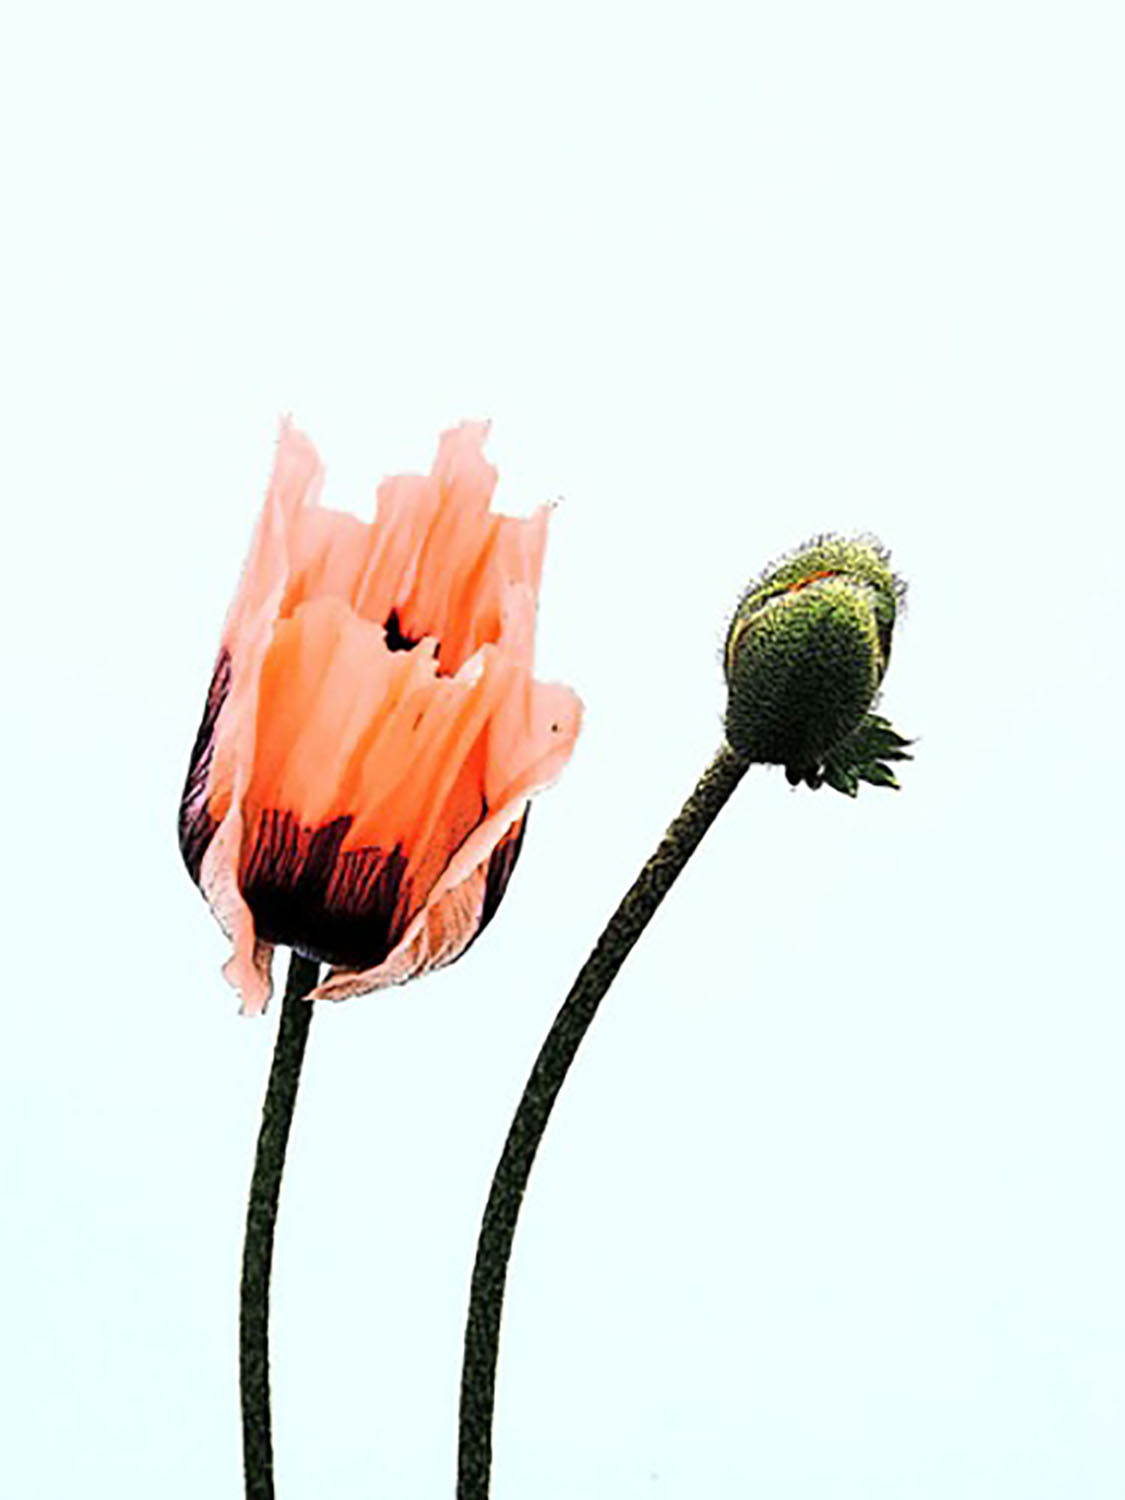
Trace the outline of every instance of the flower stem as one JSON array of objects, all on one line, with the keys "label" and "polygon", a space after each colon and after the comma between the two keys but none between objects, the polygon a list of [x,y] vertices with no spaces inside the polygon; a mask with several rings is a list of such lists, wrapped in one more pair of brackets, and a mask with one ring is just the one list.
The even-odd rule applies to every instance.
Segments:
[{"label": "flower stem", "polygon": [[242,1268],[240,1322],[240,1367],[245,1491],[247,1500],[274,1500],[268,1347],[269,1295],[274,1236],[281,1179],[313,1006],[304,998],[317,983],[320,965],[294,951],[291,958],[271,1069],[264,1104],[248,1204]]},{"label": "flower stem", "polygon": [[492,1183],[481,1227],[471,1285],[462,1370],[457,1500],[486,1500],[489,1494],[496,1369],[503,1298],[516,1224],[531,1169],[552,1109],[580,1045],[609,986],[664,897],[750,764],[724,744],[614,913],[571,988],[540,1050],[514,1117]]}]

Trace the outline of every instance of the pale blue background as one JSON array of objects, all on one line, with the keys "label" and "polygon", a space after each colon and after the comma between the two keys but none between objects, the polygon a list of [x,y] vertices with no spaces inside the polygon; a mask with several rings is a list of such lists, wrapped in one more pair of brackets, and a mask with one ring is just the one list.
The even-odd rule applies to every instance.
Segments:
[{"label": "pale blue background", "polygon": [[1125,1042],[1120,965],[1123,293],[1121,9],[1108,3],[837,4],[129,5],[24,6],[3,45],[3,460],[3,1037],[0,1043],[0,1497],[235,1498],[240,1492],[234,1320],[244,1196],[274,1023],[241,1021],[219,973],[225,944],[177,861],[174,812],[220,626],[271,462],[278,413],[292,409],[328,462],[330,500],[362,510],[383,473],[426,466],[441,427],[487,414],[507,509],[559,495],[541,609],[540,672],[575,684],[589,715],[571,770],[536,809],[517,878],[488,938],[446,974],[316,1016],[277,1248],[275,1341],[278,1500],[451,1496],[460,1344],[475,1227],[508,1118],[541,1036],[593,937],[718,742],[721,628],[741,586],[770,556],[822,528],[877,530],[913,586],[883,706],[922,742],[901,794],[792,794],[778,773],[749,778],[611,993],[565,1092],[532,1182],[516,1249],[499,1387],[494,1500],[1112,1500],[1125,1496]]}]

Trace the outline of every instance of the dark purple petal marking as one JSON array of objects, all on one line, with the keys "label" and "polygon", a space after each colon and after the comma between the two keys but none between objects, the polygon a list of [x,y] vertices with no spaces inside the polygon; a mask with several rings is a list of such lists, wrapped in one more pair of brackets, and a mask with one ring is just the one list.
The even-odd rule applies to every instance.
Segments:
[{"label": "dark purple petal marking", "polygon": [[217,658],[202,718],[192,750],[179,812],[179,843],[184,862],[194,882],[198,885],[202,860],[218,826],[217,820],[211,816],[207,803],[207,788],[213,759],[216,725],[231,684],[231,660],[229,651],[223,647]]},{"label": "dark purple petal marking", "polygon": [[494,917],[504,895],[522,847],[529,812],[527,808],[518,823],[511,827],[493,851],[489,859],[480,922],[468,946],[478,938]]},{"label": "dark purple petal marking", "polygon": [[366,969],[383,961],[400,938],[405,918],[400,896],[407,860],[400,846],[389,851],[368,847],[341,853],[341,846],[354,820],[347,814],[315,829],[302,826],[292,814],[268,809],[260,817],[254,840],[245,858],[239,885],[261,939],[295,948],[309,957],[343,968]]}]

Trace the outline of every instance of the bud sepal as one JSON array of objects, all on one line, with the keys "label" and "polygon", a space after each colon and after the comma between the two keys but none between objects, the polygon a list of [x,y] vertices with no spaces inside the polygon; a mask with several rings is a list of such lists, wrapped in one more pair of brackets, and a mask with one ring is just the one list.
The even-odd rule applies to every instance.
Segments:
[{"label": "bud sepal", "polygon": [[787,778],[793,786],[803,783],[814,789],[824,785],[852,798],[856,797],[861,782],[899,790],[899,783],[889,763],[913,759],[908,749],[914,742],[899,734],[886,718],[868,713],[855,730],[827,753],[818,767],[804,771],[787,767]]}]

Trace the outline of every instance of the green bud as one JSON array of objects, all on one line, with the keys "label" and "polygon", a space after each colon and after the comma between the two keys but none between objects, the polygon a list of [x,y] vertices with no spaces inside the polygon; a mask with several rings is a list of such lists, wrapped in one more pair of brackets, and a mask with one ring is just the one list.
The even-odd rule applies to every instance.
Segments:
[{"label": "green bud", "polygon": [[856,731],[870,708],[886,670],[901,587],[889,568],[886,551],[874,540],[825,537],[812,542],[774,566],[747,591],[735,612],[725,646],[725,670],[728,688],[726,731],[731,747],[748,760],[785,765],[790,780],[819,785],[832,751]]}]

